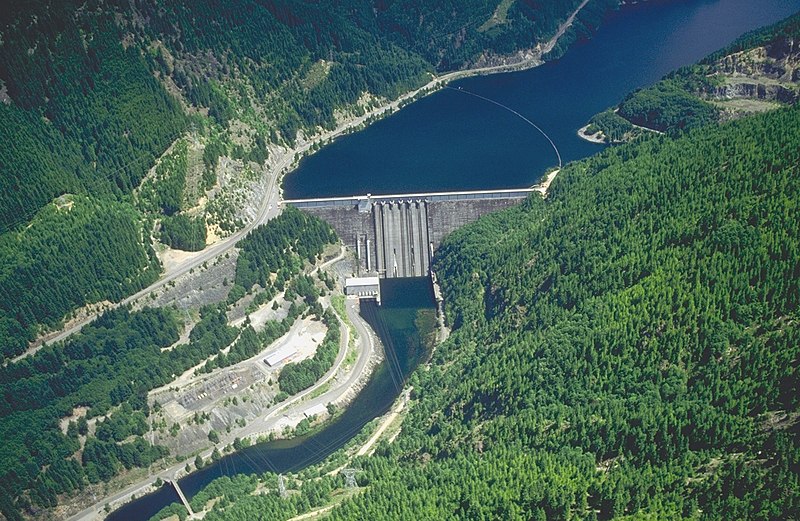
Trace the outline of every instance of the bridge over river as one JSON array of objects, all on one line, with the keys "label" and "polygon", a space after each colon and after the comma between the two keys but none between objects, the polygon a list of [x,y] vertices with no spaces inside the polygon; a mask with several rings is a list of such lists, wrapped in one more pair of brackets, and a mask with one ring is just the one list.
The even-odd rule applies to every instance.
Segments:
[{"label": "bridge over river", "polygon": [[403,277],[420,277],[429,275],[433,253],[449,233],[489,213],[518,204],[536,190],[537,188],[497,190],[397,194],[376,196],[370,195],[316,199],[285,200],[281,203],[290,205],[323,219],[331,225],[345,244],[356,252],[359,260],[360,275],[377,275],[384,278]]}]

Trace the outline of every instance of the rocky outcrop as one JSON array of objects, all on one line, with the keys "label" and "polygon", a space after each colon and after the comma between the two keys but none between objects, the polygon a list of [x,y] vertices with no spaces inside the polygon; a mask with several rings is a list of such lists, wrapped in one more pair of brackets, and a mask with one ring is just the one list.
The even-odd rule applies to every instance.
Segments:
[{"label": "rocky outcrop", "polygon": [[716,99],[735,99],[740,98],[757,99],[767,101],[777,101],[783,103],[792,104],[798,102],[798,91],[778,84],[768,84],[753,82],[737,82],[715,88],[710,94],[710,97]]},{"label": "rocky outcrop", "polygon": [[788,38],[780,38],[764,46],[729,54],[716,61],[711,67],[713,76],[724,79],[725,83],[703,93],[704,97],[713,99],[724,100],[743,98],[792,104],[798,102],[800,86],[800,40]]},{"label": "rocky outcrop", "polygon": [[718,74],[752,77],[763,77],[781,81],[796,81],[800,76],[800,42],[792,39],[779,39],[765,46],[730,54],[717,61],[713,67]]}]

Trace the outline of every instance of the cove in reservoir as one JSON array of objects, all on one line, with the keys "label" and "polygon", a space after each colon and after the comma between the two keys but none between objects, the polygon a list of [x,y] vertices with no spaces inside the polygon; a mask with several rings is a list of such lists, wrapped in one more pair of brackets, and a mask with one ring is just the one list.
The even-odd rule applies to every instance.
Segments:
[{"label": "cove in reservoir", "polygon": [[[591,40],[574,45],[562,59],[527,71],[466,79],[453,84],[509,107],[539,126],[554,140],[565,162],[589,156],[602,148],[579,139],[575,132],[594,114],[618,102],[629,90],[654,82],[673,69],[696,61],[745,32],[777,21],[800,9],[800,0],[695,0],[676,2],[653,0],[611,13]],[[424,191],[482,189],[531,186],[557,160],[549,142],[535,129],[515,115],[491,103],[446,88],[359,132],[341,139],[307,159],[285,180],[285,197],[297,198]],[[424,355],[424,328],[431,325],[432,304],[427,279],[408,279],[383,288],[384,307],[364,307],[364,314],[387,348],[387,360],[347,410],[338,419],[312,435],[256,445],[226,457],[179,481],[189,499],[216,477],[238,473],[295,472],[321,460],[345,444],[370,420],[384,413],[399,393],[404,379]],[[179,498],[167,485],[156,492],[125,505],[107,517],[112,521],[146,519]]]},{"label": "cove in reservoir", "polygon": [[[611,13],[591,39],[574,44],[561,59],[526,71],[478,77],[453,82],[451,86],[484,96],[520,113],[545,131],[557,146],[565,163],[592,155],[603,148],[599,146],[578,138],[575,132],[595,114],[619,102],[631,90],[655,82],[673,69],[695,62],[748,31],[781,20],[800,9],[800,0],[734,0],[674,2],[651,0]],[[420,100],[360,132],[341,138],[303,161],[284,181],[284,196],[289,199],[354,195],[528,187],[536,183],[547,168],[558,165],[555,153],[545,137],[519,117],[491,103],[457,91],[445,89]]]}]

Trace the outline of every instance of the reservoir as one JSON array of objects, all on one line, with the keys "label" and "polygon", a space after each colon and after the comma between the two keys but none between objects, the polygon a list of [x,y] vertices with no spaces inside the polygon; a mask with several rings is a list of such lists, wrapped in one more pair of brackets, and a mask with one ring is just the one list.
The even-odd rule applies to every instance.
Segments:
[{"label": "reservoir", "polygon": [[[558,148],[564,163],[592,155],[603,148],[578,138],[576,132],[591,116],[617,103],[631,90],[653,83],[672,70],[697,61],[724,46],[743,33],[787,17],[800,9],[799,0],[700,0],[680,1],[648,0],[610,14],[591,39],[575,43],[561,59],[526,71],[470,78],[450,84],[498,102],[523,115],[549,135]],[[284,196],[288,199],[354,195],[528,187],[536,183],[547,168],[558,165],[551,144],[534,128],[510,112],[484,100],[453,90],[445,89],[416,102],[360,132],[339,139],[303,161],[284,181]]]},{"label": "reservoir", "polygon": [[[778,21],[800,9],[800,0],[688,0],[676,2],[652,0],[611,13],[590,40],[575,43],[563,58],[527,71],[471,78],[456,82],[452,85],[490,99],[520,113],[545,131],[557,146],[565,163],[599,152],[603,147],[581,140],[575,133],[592,115],[619,102],[630,90],[654,82],[675,68],[695,62],[745,32]],[[284,182],[285,198],[304,198],[348,195],[522,187],[533,185],[547,168],[557,165],[555,153],[546,138],[516,115],[496,105],[458,91],[446,89],[421,100],[358,133],[341,138],[305,160]],[[427,331],[433,306],[427,279],[404,279],[382,287],[384,306],[362,305],[362,314],[381,338],[386,349],[386,360],[347,410],[321,430],[306,436],[260,444],[231,454],[180,480],[181,488],[189,498],[217,477],[240,473],[293,472],[320,461],[339,448],[372,419],[383,414],[398,395],[407,376],[425,356]],[[146,519],[179,498],[170,486],[125,505],[107,518],[114,521]]]}]

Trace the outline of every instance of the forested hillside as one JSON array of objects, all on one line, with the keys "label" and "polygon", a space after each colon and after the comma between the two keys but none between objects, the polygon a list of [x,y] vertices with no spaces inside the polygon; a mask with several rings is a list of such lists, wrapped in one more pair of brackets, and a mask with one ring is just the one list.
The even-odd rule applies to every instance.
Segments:
[{"label": "forested hillside", "polygon": [[[0,12],[0,143],[0,236],[5,273],[0,280],[0,345],[3,356],[17,355],[44,329],[53,328],[73,309],[107,299],[115,301],[154,280],[159,266],[153,252],[171,248],[194,251],[204,248],[208,237],[223,237],[244,226],[244,199],[265,176],[270,147],[288,147],[299,137],[332,128],[340,118],[355,115],[430,81],[431,73],[469,66],[486,57],[532,48],[549,36],[580,2],[481,0],[451,2],[448,10],[432,0],[321,2],[295,0],[222,2],[215,0],[186,1],[44,0],[16,3]],[[76,195],[81,215],[125,214],[128,233],[118,235],[116,221],[99,235],[86,219],[59,230],[60,221],[41,217],[41,212],[64,194]],[[63,255],[51,255],[53,246],[23,230],[30,223],[55,235]],[[586,17],[594,22],[615,0],[593,0]],[[81,265],[82,253],[97,242],[94,259]],[[24,260],[39,245],[46,248],[33,265]],[[39,294],[20,298],[18,283]],[[53,280],[71,270],[70,283]],[[578,19],[575,30],[588,30]],[[104,269],[113,262],[113,273]]]},{"label": "forested hillside", "polygon": [[800,96],[800,13],[773,25],[744,35],[725,48],[710,55],[697,64],[680,68],[655,84],[632,92],[616,106],[592,117],[584,133],[588,135],[597,134],[609,143],[629,140],[641,134],[643,128],[674,135],[715,122],[738,118],[748,114],[772,110],[784,105],[796,104]]},{"label": "forested hillside", "polygon": [[454,233],[444,244],[436,262],[455,332],[451,340],[439,348],[429,370],[418,372],[414,385],[418,401],[397,442],[380,458],[366,461],[368,491],[333,514],[333,519],[362,517],[423,518],[611,518],[639,512],[662,518],[693,517],[708,519],[793,519],[800,515],[800,448],[797,418],[800,353],[798,318],[800,259],[800,110],[794,108],[692,133],[678,140],[656,137],[636,145],[614,149],[561,171],[546,202],[535,199]]},{"label": "forested hillside", "polygon": [[143,231],[137,212],[128,204],[111,202],[80,196],[62,196],[42,209],[28,227],[20,231],[0,235],[0,361],[23,352],[34,335],[38,324],[55,324],[74,308],[105,300],[119,300],[157,279],[159,267],[151,249],[143,247]]}]

